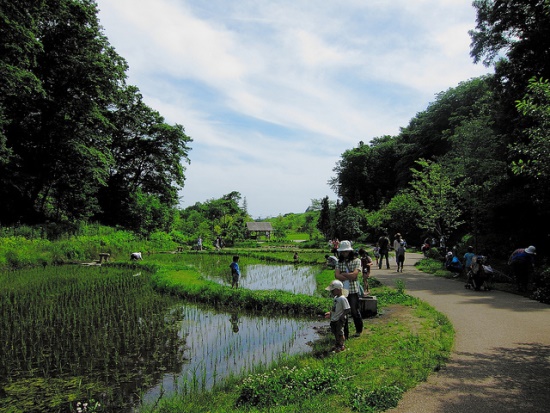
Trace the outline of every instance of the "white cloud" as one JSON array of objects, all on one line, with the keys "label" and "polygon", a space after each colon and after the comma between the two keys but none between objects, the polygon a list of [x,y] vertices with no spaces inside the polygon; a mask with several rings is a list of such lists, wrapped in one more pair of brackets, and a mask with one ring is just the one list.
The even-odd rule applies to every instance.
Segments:
[{"label": "white cloud", "polygon": [[254,216],[303,211],[312,199],[334,194],[326,184],[341,153],[362,141],[386,134],[395,134],[418,112],[424,109],[437,93],[487,71],[471,63],[467,30],[475,26],[474,8],[460,0],[428,0],[414,1],[358,0],[314,2],[304,0],[282,1],[241,0],[237,2],[176,0],[99,0],[100,19],[112,44],[130,64],[129,82],[139,87],[149,105],[158,110],[171,123],[181,123],[194,140],[183,194],[185,206],[237,190],[247,199],[249,210]]}]

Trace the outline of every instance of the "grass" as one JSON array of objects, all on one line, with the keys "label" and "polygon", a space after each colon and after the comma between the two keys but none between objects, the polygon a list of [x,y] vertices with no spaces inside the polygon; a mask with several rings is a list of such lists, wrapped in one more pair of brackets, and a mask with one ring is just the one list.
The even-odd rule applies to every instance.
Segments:
[{"label": "grass", "polygon": [[454,274],[447,270],[445,268],[441,260],[438,260],[430,258],[424,258],[416,263],[416,268],[421,271],[435,276],[442,277],[452,277]]},{"label": "grass", "polygon": [[[453,344],[454,332],[447,318],[426,304],[406,294],[404,284],[395,289],[380,285],[373,279],[373,292],[377,297],[383,316],[365,322],[365,331],[361,337],[349,340],[346,344],[347,350],[338,354],[329,353],[333,340],[329,331],[318,341],[314,343],[310,354],[287,358],[272,366],[245,377],[235,378],[209,392],[163,398],[151,405],[141,406],[142,413],[166,413],[187,411],[204,412],[316,412],[336,409],[342,412],[377,412],[395,406],[403,393],[428,377],[431,372],[439,370],[447,359]],[[269,307],[274,311],[285,312],[318,313],[329,309],[331,301],[324,289],[334,278],[333,270],[324,269],[317,276],[318,289],[314,297],[300,297],[289,293],[236,290],[227,289],[218,299],[234,304],[245,301],[267,303],[273,301],[277,304]],[[199,300],[210,300],[218,294],[216,284],[200,280],[200,275],[192,271],[172,275],[171,269],[159,272],[156,282],[164,289]]]},{"label": "grass", "polygon": [[[454,332],[448,320],[429,306],[406,294],[406,285],[401,285],[396,289],[381,285],[372,277],[373,294],[377,296],[381,316],[366,320],[363,336],[346,342],[347,351],[336,354],[329,353],[334,340],[328,329],[328,320],[321,339],[314,343],[310,354],[284,358],[272,366],[243,377],[235,377],[209,392],[163,397],[149,405],[139,407],[142,413],[201,412],[315,412],[333,410],[344,412],[369,412],[382,411],[395,405],[405,391],[426,379],[430,373],[440,368],[447,358],[452,347]],[[324,289],[334,278],[334,271],[320,268],[317,278],[317,289],[313,296],[279,291],[252,291],[244,289],[232,289],[207,280],[201,273],[223,272],[236,252],[243,262],[262,261],[292,263],[294,248],[262,248],[225,250],[219,253],[154,254],[146,257],[143,263],[129,265],[126,256],[109,265],[154,270],[151,281],[157,291],[217,307],[238,308],[276,315],[281,314],[308,316],[314,321],[331,307],[331,299]],[[321,250],[303,250],[299,250],[300,262],[322,265],[325,253]],[[200,256],[200,266],[195,264]]]}]

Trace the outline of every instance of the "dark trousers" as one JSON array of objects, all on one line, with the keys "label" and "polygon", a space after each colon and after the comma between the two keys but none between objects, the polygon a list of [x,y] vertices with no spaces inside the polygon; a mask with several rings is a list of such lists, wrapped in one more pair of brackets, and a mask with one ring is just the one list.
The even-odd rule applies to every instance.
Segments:
[{"label": "dark trousers", "polygon": [[516,281],[518,290],[521,291],[527,291],[530,277],[531,268],[531,264],[526,262],[513,262],[510,266],[514,277]]},{"label": "dark trousers", "polygon": [[384,257],[385,257],[386,262],[386,266],[389,270],[390,267],[389,262],[389,250],[380,250],[379,253],[380,253],[379,262],[379,270],[380,268],[381,270]]},{"label": "dark trousers", "polygon": [[[350,305],[350,314],[353,320],[355,327],[357,333],[362,333],[363,329],[363,320],[360,313],[359,293],[352,293],[354,294],[349,294],[347,298]],[[344,335],[347,340],[349,337],[349,325],[347,318],[344,325]]]}]

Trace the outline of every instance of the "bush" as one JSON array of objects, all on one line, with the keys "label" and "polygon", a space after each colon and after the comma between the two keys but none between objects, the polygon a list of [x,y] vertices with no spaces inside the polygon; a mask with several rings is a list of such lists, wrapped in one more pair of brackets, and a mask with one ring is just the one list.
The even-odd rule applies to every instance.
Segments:
[{"label": "bush", "polygon": [[358,389],[356,393],[353,396],[351,403],[354,411],[369,413],[374,412],[381,412],[396,407],[403,394],[403,390],[397,386],[385,386],[377,389],[371,390]]},{"label": "bush", "polygon": [[541,274],[535,279],[535,289],[533,293],[533,298],[543,303],[550,304],[550,269],[548,268],[543,270]]},{"label": "bush", "polygon": [[285,366],[280,369],[276,369],[263,373],[250,376],[244,379],[240,389],[240,394],[236,404],[242,406],[268,407],[278,405],[285,405],[307,399],[320,393],[332,392],[336,390],[339,383],[344,382],[344,377],[335,370],[327,368],[300,368],[294,367],[290,368]]}]

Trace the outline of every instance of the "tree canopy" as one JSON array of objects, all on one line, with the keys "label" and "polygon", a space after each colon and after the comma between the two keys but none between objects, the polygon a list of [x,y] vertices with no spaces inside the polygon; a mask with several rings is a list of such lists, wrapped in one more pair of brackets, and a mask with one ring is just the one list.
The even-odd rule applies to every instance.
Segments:
[{"label": "tree canopy", "polygon": [[188,161],[188,144],[191,140],[180,125],[171,126],[156,112],[144,104],[137,88],[126,86],[127,63],[115,51],[103,33],[97,18],[97,4],[91,0],[32,1],[16,0],[10,2],[2,1],[0,11],[0,172],[1,220],[5,223],[24,221],[30,223],[48,220],[56,222],[73,222],[97,217],[110,224],[128,225],[145,203],[172,208],[177,202],[177,190],[183,186],[184,178],[182,161]]}]

